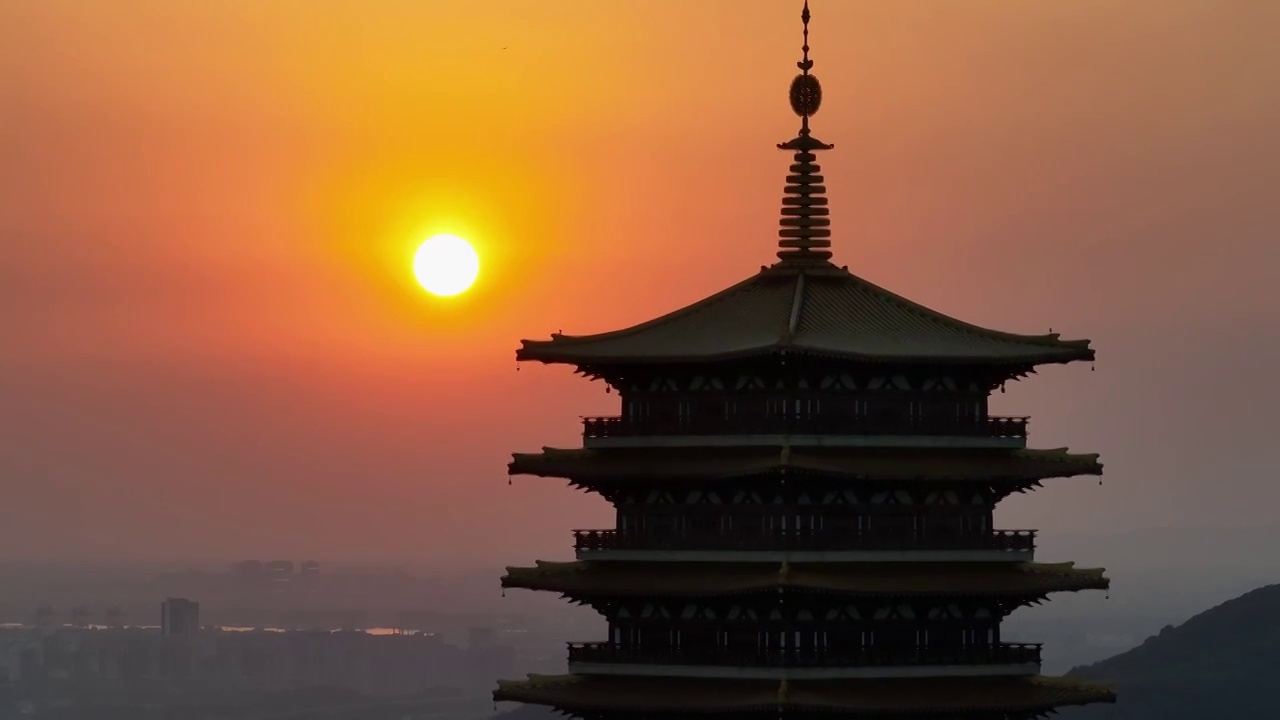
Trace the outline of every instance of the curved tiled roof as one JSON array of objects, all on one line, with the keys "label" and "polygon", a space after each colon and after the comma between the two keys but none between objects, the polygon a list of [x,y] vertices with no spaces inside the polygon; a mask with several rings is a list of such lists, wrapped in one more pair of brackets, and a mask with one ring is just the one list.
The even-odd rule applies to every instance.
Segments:
[{"label": "curved tiled roof", "polygon": [[610,709],[654,713],[748,713],[756,710],[775,716],[779,708],[850,712],[862,716],[935,714],[979,709],[1015,713],[1041,713],[1063,706],[1115,701],[1114,691],[1108,686],[1055,677],[1009,677],[929,678],[765,681],[747,680],[563,675],[530,675],[526,681],[501,681],[493,696],[495,701],[515,701],[554,706],[569,712],[596,712]]},{"label": "curved tiled roof", "polygon": [[649,362],[693,362],[719,360],[786,351],[873,362],[899,362],[1022,365],[1092,360],[1095,355],[1087,340],[1060,340],[1057,334],[1021,335],[981,328],[923,307],[824,261],[817,264],[779,263],[715,295],[654,320],[618,331],[582,336],[554,335],[546,341],[523,340],[516,359],[592,366]]},{"label": "curved tiled roof", "polygon": [[537,454],[514,454],[509,473],[565,478],[575,481],[646,481],[676,479],[711,480],[744,477],[786,469],[838,477],[885,481],[904,480],[980,481],[1027,481],[1103,473],[1097,454],[1071,454],[1066,448],[1047,450],[1011,449],[931,449],[718,447],[714,448],[673,448],[660,453],[647,449],[567,449],[545,448]]},{"label": "curved tiled roof", "polygon": [[1109,588],[1103,569],[1076,569],[1072,563],[937,563],[915,562],[887,563],[758,563],[620,562],[594,561],[554,562],[538,561],[534,568],[509,567],[502,579],[502,587],[554,591],[572,597],[603,596],[724,596],[786,588],[835,592],[861,596],[921,596],[1022,597],[1064,591]]}]

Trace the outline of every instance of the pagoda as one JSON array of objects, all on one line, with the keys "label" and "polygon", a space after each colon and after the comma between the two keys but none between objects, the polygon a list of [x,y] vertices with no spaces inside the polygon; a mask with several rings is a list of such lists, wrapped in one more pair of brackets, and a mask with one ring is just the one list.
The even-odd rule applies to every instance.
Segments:
[{"label": "pagoda", "polygon": [[523,341],[517,360],[570,365],[618,394],[620,415],[584,419],[582,447],[513,455],[510,474],[559,478],[605,499],[617,509],[615,528],[574,531],[577,560],[508,568],[502,587],[550,591],[596,610],[608,621],[606,638],[568,644],[568,674],[499,682],[494,699],[539,704],[590,720],[716,715],[766,718],[808,711],[857,718],[920,716],[1012,720],[1041,717],[1063,706],[1115,701],[1110,688],[1040,675],[1041,646],[1003,641],[1001,619],[1056,592],[1108,588],[1103,570],[1034,562],[1036,531],[996,529],[992,514],[999,500],[1054,478],[1102,474],[1097,455],[1027,447],[1028,418],[989,415],[989,394],[1041,365],[1093,360],[1089,341],[1000,332],[965,323],[900,297],[831,263],[829,210],[816,153],[831,149],[809,130],[822,96],[809,54],[807,1],[802,59],[789,94],[801,131],[778,148],[794,153],[782,200],[777,261],[732,287],[657,319],[610,333]]}]

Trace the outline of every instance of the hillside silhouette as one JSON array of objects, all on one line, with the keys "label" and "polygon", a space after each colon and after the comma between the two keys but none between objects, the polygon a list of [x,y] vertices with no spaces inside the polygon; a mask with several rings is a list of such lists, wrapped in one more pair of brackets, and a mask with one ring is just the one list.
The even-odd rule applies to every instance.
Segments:
[{"label": "hillside silhouette", "polygon": [[1120,701],[1112,707],[1074,709],[1062,714],[1071,720],[1113,719],[1118,720],[1199,720],[1210,717],[1226,720],[1274,716],[1274,691],[1280,659],[1280,585],[1270,585],[1252,591],[1192,617],[1180,626],[1168,626],[1138,647],[1098,663],[1073,669],[1071,674],[1091,680],[1115,683]]}]

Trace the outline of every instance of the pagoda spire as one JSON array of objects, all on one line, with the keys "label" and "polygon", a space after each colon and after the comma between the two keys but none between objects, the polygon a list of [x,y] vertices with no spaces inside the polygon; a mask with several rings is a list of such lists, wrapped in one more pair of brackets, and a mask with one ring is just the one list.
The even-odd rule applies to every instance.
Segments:
[{"label": "pagoda spire", "polygon": [[802,59],[796,64],[801,71],[792,81],[789,93],[791,109],[802,119],[799,134],[788,142],[779,144],[777,148],[794,151],[794,162],[786,179],[781,210],[778,257],[784,262],[825,261],[831,257],[828,202],[815,152],[834,148],[812,136],[808,120],[819,110],[822,96],[821,86],[816,76],[810,73],[814,63],[809,54],[808,36],[811,14],[806,0],[801,15],[803,30]]}]

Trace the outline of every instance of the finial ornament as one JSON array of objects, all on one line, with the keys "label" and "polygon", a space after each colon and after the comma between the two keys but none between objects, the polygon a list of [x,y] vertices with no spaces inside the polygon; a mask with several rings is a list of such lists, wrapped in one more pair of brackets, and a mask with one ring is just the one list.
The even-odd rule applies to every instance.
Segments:
[{"label": "finial ornament", "polygon": [[813,64],[808,57],[809,46],[808,43],[808,24],[811,17],[807,0],[805,0],[802,11],[801,16],[803,28],[803,43],[802,48],[803,56],[802,61],[798,62],[798,67],[806,74]]},{"label": "finial ornament", "polygon": [[790,89],[790,103],[794,112],[802,118],[801,135],[809,135],[808,118],[816,113],[821,103],[821,87],[816,77],[808,73],[815,63],[809,58],[808,27],[811,16],[807,0],[805,0],[801,16],[803,28],[802,60],[796,63],[802,73],[793,79]]},{"label": "finial ornament", "polygon": [[810,135],[809,120],[819,109],[822,97],[821,84],[810,72],[814,64],[809,55],[809,22],[811,18],[808,0],[804,1],[801,17],[803,30],[802,59],[796,64],[801,72],[792,81],[789,93],[790,107],[801,119],[801,127],[797,136],[788,142],[779,144],[778,148],[794,151],[794,164],[790,166],[781,213],[778,256],[784,263],[808,261],[824,262],[830,258],[830,235],[827,202],[822,176],[814,152],[833,148]]}]

